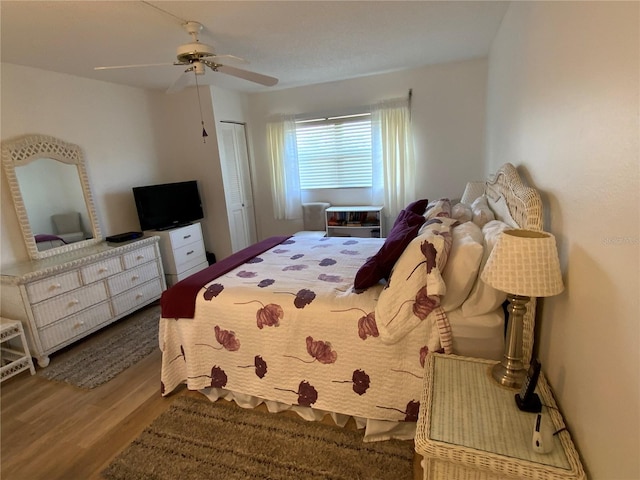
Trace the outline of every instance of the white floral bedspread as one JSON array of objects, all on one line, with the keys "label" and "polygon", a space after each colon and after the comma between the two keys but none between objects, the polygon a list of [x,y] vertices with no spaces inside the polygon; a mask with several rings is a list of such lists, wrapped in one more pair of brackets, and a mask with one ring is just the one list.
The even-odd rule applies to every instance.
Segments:
[{"label": "white floral bedspread", "polygon": [[328,411],[374,419],[415,421],[417,417],[428,337],[435,324],[428,319],[391,346],[380,341],[374,310],[383,285],[373,287],[361,293],[352,292],[353,280],[359,267],[380,248],[383,240],[362,238],[327,238],[291,237],[290,239],[207,284],[198,295],[194,319],[160,319],[160,345],[162,352],[162,392],[165,396],[183,382],[192,390],[216,387],[288,404],[308,406]]}]

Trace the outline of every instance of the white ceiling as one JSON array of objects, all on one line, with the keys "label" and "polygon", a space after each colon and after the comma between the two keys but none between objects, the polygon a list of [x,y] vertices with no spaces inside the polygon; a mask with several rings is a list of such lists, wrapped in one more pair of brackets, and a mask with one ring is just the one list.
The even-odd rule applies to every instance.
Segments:
[{"label": "white ceiling", "polygon": [[[351,78],[485,56],[508,6],[508,2],[478,1],[103,1],[2,1],[0,5],[1,61],[138,87],[166,90],[181,74],[184,67],[171,65],[120,70],[94,71],[95,66],[141,64],[174,62],[178,45],[191,42],[191,38],[181,26],[182,20],[196,20],[205,26],[199,40],[215,47],[217,54],[232,54],[248,60],[249,64],[236,66],[279,78],[277,89]],[[247,92],[261,91],[268,88],[208,70],[198,81]]]}]

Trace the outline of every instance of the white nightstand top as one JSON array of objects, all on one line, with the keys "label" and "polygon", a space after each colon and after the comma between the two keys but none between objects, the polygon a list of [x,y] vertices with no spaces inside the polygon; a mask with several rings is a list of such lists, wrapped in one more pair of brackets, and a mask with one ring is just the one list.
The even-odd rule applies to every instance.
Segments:
[{"label": "white nightstand top", "polygon": [[[497,362],[449,355],[431,354],[425,370],[425,388],[423,393],[416,437],[416,451],[426,456],[442,458],[474,468],[486,468],[490,471],[528,478],[584,478],[584,474],[568,432],[564,430],[554,437],[554,450],[547,454],[538,454],[530,447],[536,414],[519,411],[515,403],[514,396],[517,391],[500,385],[491,378],[490,368]],[[541,373],[537,389],[543,404],[552,407],[557,407],[545,379]],[[543,413],[550,416],[556,431],[564,427],[561,415],[554,409],[543,407]]]}]

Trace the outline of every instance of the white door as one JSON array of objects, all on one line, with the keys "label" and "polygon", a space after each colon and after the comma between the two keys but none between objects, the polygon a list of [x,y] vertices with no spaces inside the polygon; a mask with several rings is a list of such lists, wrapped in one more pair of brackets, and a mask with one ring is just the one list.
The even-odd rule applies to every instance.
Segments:
[{"label": "white door", "polygon": [[246,139],[245,128],[243,124],[227,122],[220,122],[219,134],[220,142],[221,165],[227,209],[232,249],[234,253],[256,242],[254,210],[251,185],[250,169]]}]

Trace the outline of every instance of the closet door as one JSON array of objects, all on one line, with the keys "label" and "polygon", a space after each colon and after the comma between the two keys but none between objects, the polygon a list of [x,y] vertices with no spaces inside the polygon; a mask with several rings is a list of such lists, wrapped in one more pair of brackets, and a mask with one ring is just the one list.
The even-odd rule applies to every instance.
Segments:
[{"label": "closet door", "polygon": [[221,146],[220,150],[221,158],[221,163],[230,233],[232,250],[235,252],[255,243],[255,223],[248,152],[246,140],[245,127],[242,123],[220,122],[219,134]]}]

